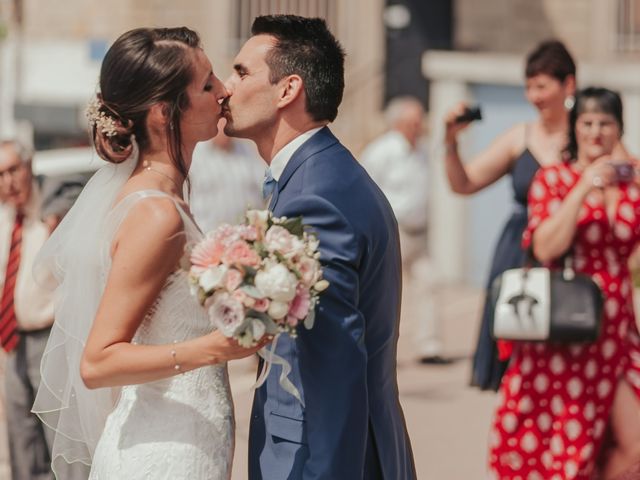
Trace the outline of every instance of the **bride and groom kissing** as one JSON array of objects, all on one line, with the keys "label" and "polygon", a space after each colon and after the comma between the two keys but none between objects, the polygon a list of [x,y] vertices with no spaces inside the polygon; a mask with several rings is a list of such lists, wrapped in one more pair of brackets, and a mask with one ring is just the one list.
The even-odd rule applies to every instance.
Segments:
[{"label": "bride and groom kissing", "polygon": [[302,402],[279,386],[277,366],[255,393],[250,428],[248,469],[250,479],[416,479],[410,444],[398,396],[396,362],[401,286],[401,264],[396,220],[383,194],[326,126],[336,118],[344,87],[344,51],[321,19],[287,15],[256,17],[251,36],[234,59],[233,72],[224,85],[217,78],[195,32],[185,28],[136,29],[123,34],[111,47],[103,61],[97,103],[90,119],[96,151],[107,162],[90,180],[75,205],[41,251],[37,273],[56,277],[58,295],[56,319],[42,365],[43,380],[33,409],[56,433],[52,459],[59,476],[67,463],[80,462],[91,466],[91,479],[230,479],[234,442],[234,420],[226,362],[253,354],[270,340],[247,349],[213,329],[207,315],[179,273],[186,246],[203,238],[182,196],[195,144],[215,136],[219,119],[226,118],[225,134],[253,140],[269,168],[269,208],[275,216],[302,217],[318,236],[324,277],[330,285],[319,301],[314,328],[279,340],[275,352],[293,367],[288,377],[302,396]]}]

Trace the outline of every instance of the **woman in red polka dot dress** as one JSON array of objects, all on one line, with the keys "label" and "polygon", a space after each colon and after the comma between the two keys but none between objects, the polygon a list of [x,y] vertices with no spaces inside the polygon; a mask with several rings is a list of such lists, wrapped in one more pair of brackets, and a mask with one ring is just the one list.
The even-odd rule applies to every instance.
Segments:
[{"label": "woman in red polka dot dress", "polygon": [[596,477],[596,463],[607,428],[611,428],[615,444],[602,469],[602,479],[614,479],[640,462],[640,338],[635,324],[632,303],[632,286],[627,264],[629,256],[640,239],[640,184],[637,180],[620,178],[612,164],[616,161],[611,155],[622,134],[622,103],[616,93],[601,88],[588,88],[579,94],[570,116],[569,162],[541,169],[535,177],[529,192],[529,223],[523,241],[525,247],[532,246],[535,257],[547,264],[555,265],[565,252],[572,248],[575,269],[591,276],[599,285],[605,296],[602,330],[596,343],[564,344],[514,342],[513,356],[501,386],[496,414],[490,440],[490,470],[496,478],[503,480],[554,480],[591,479]]}]

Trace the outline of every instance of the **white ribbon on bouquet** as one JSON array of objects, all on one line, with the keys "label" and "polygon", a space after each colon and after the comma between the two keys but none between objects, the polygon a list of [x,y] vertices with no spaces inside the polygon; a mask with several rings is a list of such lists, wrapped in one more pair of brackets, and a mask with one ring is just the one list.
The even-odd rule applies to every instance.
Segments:
[{"label": "white ribbon on bouquet", "polygon": [[293,383],[289,380],[288,376],[291,372],[292,368],[288,361],[275,353],[280,334],[275,336],[270,349],[266,346],[262,348],[258,351],[258,355],[264,359],[262,369],[255,384],[251,387],[254,390],[261,387],[266,380],[271,370],[273,364],[281,366],[281,371],[279,381],[280,386],[287,392],[294,396],[304,407],[305,405],[300,393]]}]

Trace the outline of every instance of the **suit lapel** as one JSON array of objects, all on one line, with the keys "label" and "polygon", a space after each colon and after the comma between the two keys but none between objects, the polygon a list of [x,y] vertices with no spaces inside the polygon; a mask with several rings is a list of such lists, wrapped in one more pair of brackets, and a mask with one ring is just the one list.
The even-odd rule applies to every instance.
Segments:
[{"label": "suit lapel", "polygon": [[274,191],[269,206],[269,210],[274,210],[278,199],[279,194],[285,187],[287,183],[298,168],[311,156],[339,142],[328,127],[324,127],[315,134],[295,151],[290,160],[287,164],[280,178],[277,183],[277,187]]}]

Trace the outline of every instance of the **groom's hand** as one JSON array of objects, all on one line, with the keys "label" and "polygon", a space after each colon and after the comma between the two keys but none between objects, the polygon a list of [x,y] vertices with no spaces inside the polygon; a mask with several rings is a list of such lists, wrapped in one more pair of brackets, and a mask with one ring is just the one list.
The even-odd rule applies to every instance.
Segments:
[{"label": "groom's hand", "polygon": [[216,330],[205,337],[208,344],[208,349],[211,359],[211,364],[223,363],[232,360],[244,358],[256,354],[262,348],[267,345],[273,340],[273,336],[265,336],[254,347],[246,347],[242,346],[234,339],[224,336],[221,332]]}]

